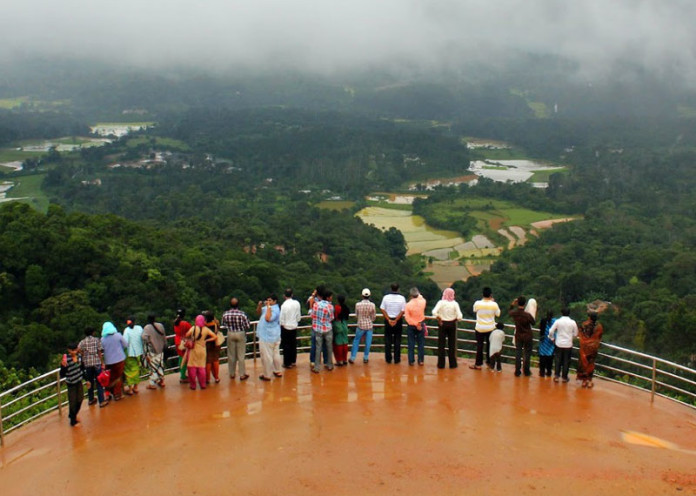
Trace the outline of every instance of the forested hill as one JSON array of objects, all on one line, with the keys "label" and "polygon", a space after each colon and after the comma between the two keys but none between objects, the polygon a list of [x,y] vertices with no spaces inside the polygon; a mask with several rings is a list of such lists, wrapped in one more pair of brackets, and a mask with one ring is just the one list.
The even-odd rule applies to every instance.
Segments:
[{"label": "forested hill", "polygon": [[[254,309],[254,303],[272,291],[280,293],[285,286],[293,286],[301,300],[318,284],[325,283],[337,293],[345,293],[352,305],[363,287],[371,287],[376,295],[386,289],[391,281],[399,281],[405,286],[416,284],[428,294],[436,295],[435,285],[423,279],[405,258],[404,238],[396,231],[387,237],[350,215],[316,210],[300,203],[271,205],[274,214],[259,213],[259,218],[220,218],[213,222],[198,221],[177,227],[150,227],[114,216],[67,213],[60,207],[51,206],[47,214],[38,213],[25,204],[12,203],[0,205],[0,258],[2,265],[0,278],[0,361],[12,366],[41,369],[52,366],[67,342],[80,339],[87,324],[98,328],[105,320],[113,320],[119,327],[130,314],[143,320],[148,312],[154,312],[166,322],[172,321],[175,308],[184,306],[192,313],[207,308],[220,312],[226,308],[230,295],[237,295],[248,312]],[[239,225],[248,224],[258,242],[238,237]]]},{"label": "forested hill", "polygon": [[[568,154],[568,160],[573,163],[573,174],[556,174],[544,196],[546,205],[554,210],[584,213],[584,220],[554,226],[524,246],[504,253],[488,273],[454,286],[465,301],[478,297],[481,287],[488,285],[494,288],[497,298],[506,304],[519,294],[536,296],[542,310],[553,309],[557,316],[562,305],[570,305],[576,318],[583,318],[587,304],[597,299],[611,302],[609,310],[602,314],[609,341],[668,357],[682,363],[694,365],[696,358],[696,182],[695,176],[696,152],[690,143],[661,152],[647,144],[641,148],[594,148],[593,153]],[[539,194],[530,189],[519,188],[484,181],[475,189],[464,188],[449,195],[482,195],[490,198],[513,199],[522,204],[539,204]]]}]

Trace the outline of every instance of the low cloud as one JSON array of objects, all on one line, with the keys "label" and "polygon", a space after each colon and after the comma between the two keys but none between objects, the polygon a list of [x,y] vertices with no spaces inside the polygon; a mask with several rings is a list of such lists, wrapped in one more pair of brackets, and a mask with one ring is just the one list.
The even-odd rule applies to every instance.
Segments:
[{"label": "low cloud", "polygon": [[215,69],[243,66],[262,68],[282,67],[322,73],[363,70],[369,67],[402,65],[424,71],[455,67],[472,62],[503,63],[508,55],[521,52],[559,56],[574,62],[582,74],[603,75],[619,64],[636,65],[663,77],[675,78],[696,86],[696,31],[691,28],[696,15],[696,2],[679,0],[662,1],[632,0],[495,0],[245,0],[208,0],[200,2],[161,0],[107,2],[68,0],[26,0],[5,5],[0,20],[0,57],[7,59],[36,56],[89,58],[156,67],[183,65]]}]

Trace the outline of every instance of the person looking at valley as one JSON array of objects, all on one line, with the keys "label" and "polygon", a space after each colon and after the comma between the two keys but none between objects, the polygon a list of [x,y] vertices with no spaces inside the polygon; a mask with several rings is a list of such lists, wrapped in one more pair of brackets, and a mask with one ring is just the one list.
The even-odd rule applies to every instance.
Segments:
[{"label": "person looking at valley", "polygon": [[364,336],[365,341],[363,353],[363,363],[366,364],[369,362],[369,357],[372,340],[374,322],[376,318],[376,307],[374,303],[370,301],[371,292],[369,288],[364,288],[361,293],[362,300],[357,303],[355,309],[356,318],[357,322],[356,333],[353,341],[349,363],[353,364],[355,362],[359,348],[359,345]]},{"label": "person looking at valley", "polygon": [[496,323],[495,319],[500,316],[500,308],[493,298],[491,288],[484,287],[482,293],[482,298],[474,303],[473,310],[476,315],[475,333],[476,341],[476,353],[474,365],[470,365],[470,368],[480,370],[484,362],[484,351],[485,353],[485,363],[490,366],[490,334],[496,327]]},{"label": "person looking at valley", "polygon": [[247,341],[246,334],[250,327],[250,323],[246,313],[239,309],[239,299],[233,296],[230,300],[230,309],[224,312],[222,318],[222,326],[227,327],[227,342],[228,372],[230,379],[234,379],[237,368],[240,382],[246,380],[250,377],[246,372],[245,362],[246,346]]},{"label": "person looking at valley", "polygon": [[523,368],[525,377],[531,376],[531,356],[533,344],[533,334],[532,327],[535,322],[534,317],[524,309],[527,301],[526,296],[520,296],[511,303],[509,313],[515,324],[515,345],[516,349],[515,364],[515,376],[520,378]]},{"label": "person looking at valley", "polygon": [[405,297],[399,293],[399,283],[391,283],[391,292],[384,296],[380,305],[380,309],[384,317],[384,321],[385,362],[391,364],[393,359],[394,364],[399,364],[401,359],[400,353],[402,336],[403,322],[402,318],[405,310],[406,302]]},{"label": "person looking at valley", "polygon": [[573,340],[578,334],[578,330],[577,323],[569,317],[571,311],[567,308],[563,308],[561,312],[562,317],[554,322],[549,331],[548,335],[551,340],[555,342],[556,348],[554,382],[559,382],[559,377],[562,377],[562,381],[566,384],[569,380],[568,376],[571,358]]},{"label": "person looking at valley", "polygon": [[578,364],[577,379],[582,381],[582,387],[590,388],[594,387],[593,379],[595,364],[603,333],[603,327],[601,323],[597,322],[598,317],[596,312],[589,312],[587,320],[582,323],[579,333],[580,347],[580,356]]},{"label": "person looking at valley", "polygon": [[437,303],[432,312],[432,315],[437,318],[439,327],[438,336],[438,358],[437,367],[441,369],[445,368],[445,348],[447,348],[447,353],[450,368],[457,368],[457,321],[462,320],[463,316],[459,304],[455,300],[455,291],[451,288],[446,288],[442,294],[442,299]]}]

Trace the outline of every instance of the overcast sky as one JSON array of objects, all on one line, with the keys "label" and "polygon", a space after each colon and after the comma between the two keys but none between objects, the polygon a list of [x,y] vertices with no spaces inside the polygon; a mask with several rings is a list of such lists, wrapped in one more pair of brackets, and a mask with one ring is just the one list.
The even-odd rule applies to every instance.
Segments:
[{"label": "overcast sky", "polygon": [[696,85],[696,0],[232,0],[111,0],[21,0],[4,2],[0,19],[0,59],[35,55],[67,55],[158,66],[183,63],[206,67],[227,67],[242,64],[264,67],[286,66],[321,72],[344,71],[384,64],[409,66],[429,70],[480,59],[498,61],[514,50],[560,55],[579,63],[583,74],[602,74],[619,61],[640,64],[655,72]]}]

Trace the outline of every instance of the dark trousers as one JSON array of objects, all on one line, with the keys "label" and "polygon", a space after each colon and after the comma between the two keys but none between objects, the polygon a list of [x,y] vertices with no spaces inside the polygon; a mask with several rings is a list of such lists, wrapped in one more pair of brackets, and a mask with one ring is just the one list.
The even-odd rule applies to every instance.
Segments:
[{"label": "dark trousers", "polygon": [[568,379],[569,370],[571,358],[572,348],[562,348],[556,347],[555,354],[556,361],[555,364],[555,377],[559,377],[562,372],[562,379]]},{"label": "dark trousers", "polygon": [[392,363],[392,349],[393,351],[393,360],[396,364],[400,363],[401,358],[400,353],[402,335],[403,319],[399,319],[394,326],[391,325],[387,322],[385,322],[385,359],[387,363]]},{"label": "dark trousers", "polygon": [[86,376],[86,380],[91,383],[91,387],[88,390],[88,398],[91,403],[94,398],[94,394],[96,389],[98,400],[100,404],[104,402],[104,390],[100,383],[97,380],[98,375],[100,374],[102,370],[101,366],[94,367],[86,367],[85,370]]},{"label": "dark trousers", "polygon": [[497,352],[490,356],[489,365],[492,369],[494,368],[499,371],[502,370],[501,359],[501,352]]},{"label": "dark trousers", "polygon": [[68,384],[67,389],[69,413],[70,424],[74,426],[77,422],[77,416],[81,408],[83,400],[84,394],[82,382],[75,384]]},{"label": "dark trousers", "polygon": [[539,364],[540,376],[552,376],[553,355],[545,356],[539,355]]},{"label": "dark trousers", "polygon": [[491,332],[481,332],[475,331],[476,343],[476,352],[475,365],[479,366],[483,366],[483,357],[485,352],[485,359],[486,364],[490,364],[489,351],[489,347],[490,345],[489,340]]},{"label": "dark trousers", "polygon": [[407,350],[409,364],[413,364],[415,361],[415,348],[417,343],[418,363],[423,363],[424,359],[425,333],[421,330],[419,330],[420,326],[417,328],[416,326],[408,325],[407,328],[407,340],[408,346]]},{"label": "dark trousers", "polygon": [[445,368],[445,347],[447,344],[447,348],[450,368],[457,368],[457,350],[456,335],[457,337],[456,321],[442,321],[439,326],[438,339],[438,368]]},{"label": "dark trousers", "polygon": [[530,365],[531,363],[531,357],[533,342],[531,338],[527,340],[523,340],[516,338],[516,346],[515,369],[515,374],[519,375],[523,366],[524,375],[531,375]]},{"label": "dark trousers", "polygon": [[281,348],[283,356],[283,366],[286,368],[296,363],[297,351],[297,329],[288,330],[281,326]]}]

